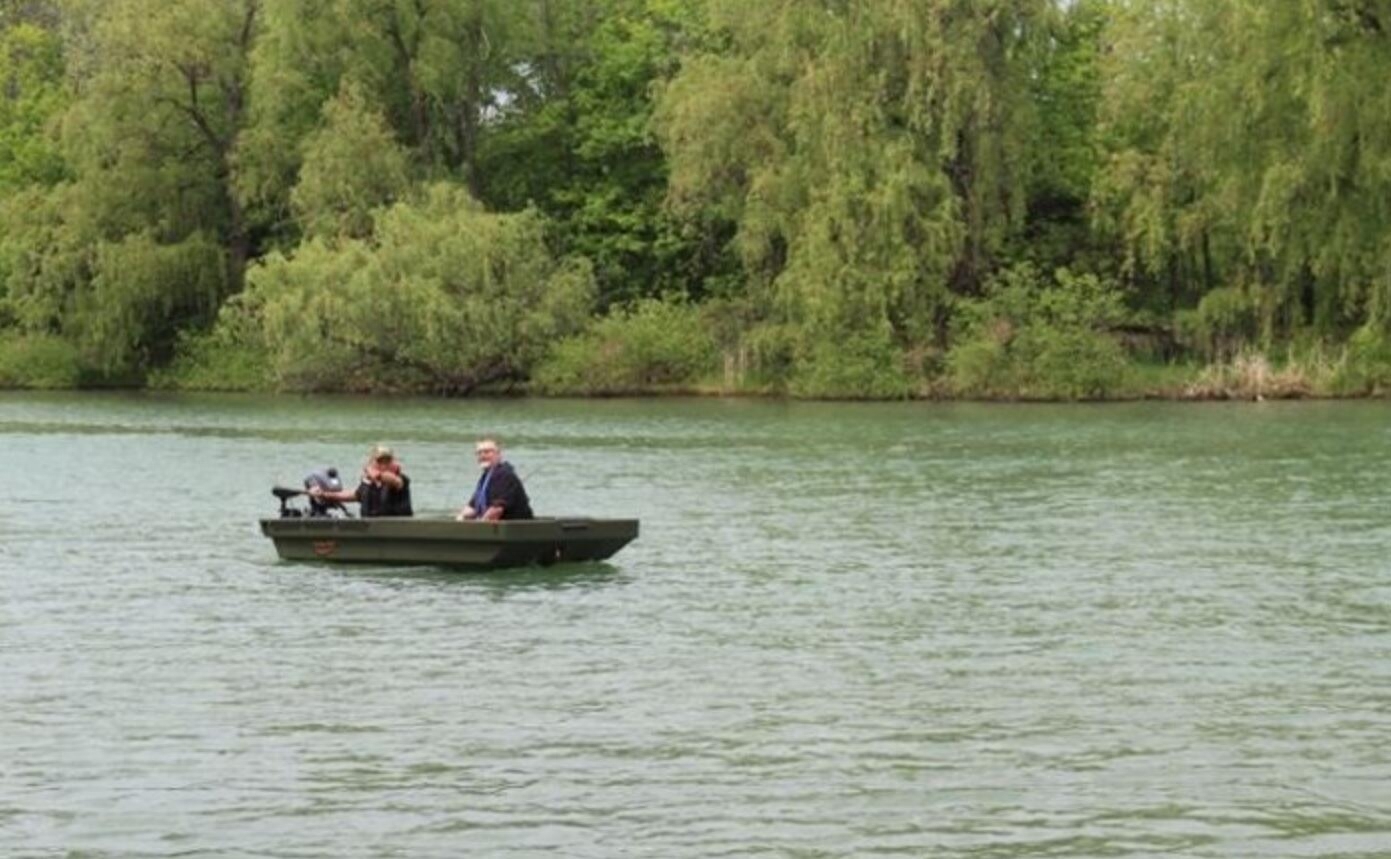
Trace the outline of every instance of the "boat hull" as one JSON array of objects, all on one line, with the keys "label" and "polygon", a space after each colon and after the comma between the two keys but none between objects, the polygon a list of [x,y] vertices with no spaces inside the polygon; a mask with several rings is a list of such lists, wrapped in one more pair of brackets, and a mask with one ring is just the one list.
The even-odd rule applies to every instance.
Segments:
[{"label": "boat hull", "polygon": [[281,559],[289,560],[390,564],[418,564],[480,569],[607,559],[638,536],[638,519],[555,518],[492,522],[461,522],[445,519],[384,518],[357,519],[307,518],[260,519],[261,532],[272,540]]}]

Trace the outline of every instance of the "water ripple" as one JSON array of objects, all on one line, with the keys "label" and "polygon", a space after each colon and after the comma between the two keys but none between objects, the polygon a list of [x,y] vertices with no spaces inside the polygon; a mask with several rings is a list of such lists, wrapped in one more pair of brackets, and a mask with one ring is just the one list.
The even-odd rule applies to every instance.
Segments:
[{"label": "water ripple", "polygon": [[[600,403],[0,394],[4,461],[30,476],[0,490],[0,853],[21,856],[717,856],[1386,856],[1391,834],[1391,602],[1380,498],[1390,475],[1386,404],[1046,407],[785,404],[690,401]],[[475,575],[386,567],[348,569],[277,562],[253,522],[273,506],[265,489],[328,461],[352,468],[369,442],[386,439],[404,453],[424,509],[454,508],[472,483],[466,448],[478,428],[503,433],[542,511],[642,516],[644,536],[609,563]]]}]

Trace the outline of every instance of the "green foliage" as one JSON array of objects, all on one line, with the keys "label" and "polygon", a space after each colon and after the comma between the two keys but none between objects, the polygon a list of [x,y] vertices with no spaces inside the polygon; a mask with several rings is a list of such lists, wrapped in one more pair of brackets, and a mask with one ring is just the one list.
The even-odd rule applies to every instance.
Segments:
[{"label": "green foliage", "polygon": [[77,347],[63,339],[52,335],[32,334],[18,336],[0,337],[0,388],[28,388],[53,389],[77,387],[83,379],[84,371]]},{"label": "green foliage", "polygon": [[1368,324],[1359,329],[1349,340],[1344,360],[1339,368],[1335,379],[1333,392],[1346,395],[1383,394],[1391,390],[1391,334],[1380,326]]},{"label": "green foliage", "polygon": [[1043,205],[1074,204],[1087,201],[1098,162],[1096,124],[1104,80],[1101,65],[1103,31],[1107,21],[1105,0],[1081,0],[1069,4],[1053,29],[1052,49],[1040,53],[1036,74],[1030,81],[1030,100],[1037,108],[1039,139],[1030,153],[1033,161],[1029,190],[1031,200]]},{"label": "green foliage", "polygon": [[1118,289],[1092,275],[1075,276],[1061,269],[1050,283],[1028,264],[1004,271],[988,285],[982,298],[962,301],[954,322],[954,345],[946,358],[951,382],[957,393],[968,396],[1071,399],[1100,398],[1117,392],[1124,383],[1128,364],[1122,349],[1106,331],[1124,318],[1124,309]]},{"label": "green foliage", "polygon": [[139,374],[148,361],[168,358],[180,329],[212,319],[226,290],[223,248],[217,240],[196,232],[179,241],[162,241],[151,231],[130,232],[113,239],[105,235],[107,225],[95,217],[105,210],[91,204],[86,184],[64,184],[48,189],[35,187],[0,201],[0,276],[4,277],[4,291],[0,295],[0,318],[25,334],[60,334],[82,351],[84,365],[102,374],[126,377]]},{"label": "green foliage", "polygon": [[66,165],[50,133],[49,124],[65,108],[68,98],[63,86],[64,65],[60,40],[55,32],[25,22],[7,27],[0,19],[0,195],[31,184],[52,185],[66,176]]},{"label": "green foliage", "polygon": [[1027,194],[1028,215],[1023,229],[1006,247],[1003,257],[1015,261],[1031,261],[1045,271],[1058,267],[1100,272],[1117,269],[1110,249],[1100,245],[1091,227],[1087,208],[1096,172],[1101,165],[1097,123],[1103,84],[1104,31],[1109,0],[1080,0],[1067,4],[1050,27],[1048,45],[1038,53],[1035,72],[1029,77],[1029,99],[1037,112],[1037,133],[1028,150],[1030,166]]},{"label": "green foliage", "polygon": [[0,319],[24,332],[57,333],[68,323],[74,296],[89,283],[94,260],[94,248],[101,238],[73,186],[61,185],[50,190],[35,186],[0,199],[0,293]]},{"label": "green foliage", "polygon": [[129,232],[154,231],[162,242],[176,242],[200,230],[228,243],[245,240],[239,211],[229,196],[233,144],[244,120],[246,62],[256,30],[258,0],[189,0],[171,5],[160,0],[116,0],[93,6],[89,27],[91,69],[63,123],[64,147],[83,189],[83,205],[99,219],[106,239],[116,241]]},{"label": "green foliage", "polygon": [[416,199],[377,212],[374,235],[368,240],[310,240],[290,256],[273,254],[252,273],[242,308],[258,322],[279,386],[295,390],[413,390],[465,394],[482,385],[521,381],[554,340],[580,329],[589,311],[593,290],[592,274],[582,262],[554,259],[545,246],[542,219],[532,211],[509,215],[488,214],[458,186],[437,183]]},{"label": "green foliage", "polygon": [[1033,118],[1026,95],[1030,58],[1052,6],[1046,2],[958,4],[941,0],[910,3],[882,0],[831,8],[810,0],[782,0],[761,4],[711,2],[712,47],[689,59],[660,98],[655,122],[671,164],[669,199],[677,211],[704,210],[738,222],[736,243],[751,290],[762,290],[768,317],[794,323],[815,341],[865,343],[865,355],[880,355],[887,327],[894,341],[920,342],[933,336],[954,290],[972,290],[1023,214],[1024,144]]},{"label": "green foliage", "polygon": [[537,391],[551,394],[612,395],[691,386],[715,368],[716,344],[698,308],[684,301],[647,299],[625,308],[618,308],[593,323],[585,332],[558,342],[532,378]]},{"label": "green foliage", "polygon": [[362,238],[370,234],[372,228],[371,211],[400,197],[408,183],[407,155],[395,142],[382,117],[370,110],[357,87],[348,86],[324,107],[324,125],[305,139],[303,164],[290,202],[306,236]]},{"label": "green foliage", "polygon": [[480,159],[484,199],[490,206],[513,210],[533,203],[554,222],[553,238],[562,253],[584,255],[594,265],[600,309],[639,298],[680,293],[696,298],[718,287],[713,281],[735,266],[718,235],[721,226],[696,217],[685,220],[664,209],[667,165],[651,131],[652,86],[674,70],[680,44],[698,30],[692,11],[700,5],[662,0],[593,0],[585,4],[544,3],[527,50],[536,57],[535,74],[481,140]]},{"label": "green foliage", "polygon": [[1219,366],[1190,386],[1196,397],[1386,390],[1384,333],[1391,323],[1391,89],[1368,86],[1391,70],[1386,2],[1230,0],[767,0],[0,0],[0,330],[11,372],[32,352],[37,376],[57,384],[140,380],[179,387],[463,391],[536,379],[537,389],[616,392],[706,384],[811,397],[897,397],[952,389],[971,396],[1094,397],[1134,390],[1109,327],[1168,361],[1174,344]]},{"label": "green foliage", "polygon": [[879,332],[851,331],[836,339],[816,339],[803,344],[799,351],[799,358],[789,380],[789,392],[798,397],[828,399],[903,399],[911,393],[911,381],[906,371],[904,354],[894,343],[887,328]]},{"label": "green foliage", "polygon": [[91,289],[78,295],[71,324],[90,361],[105,372],[118,373],[143,367],[151,357],[159,361],[170,357],[179,329],[211,317],[224,290],[221,250],[217,243],[199,234],[177,244],[160,244],[146,234],[133,234],[118,242],[100,244],[96,251]]},{"label": "green foliage", "polygon": [[149,387],[167,389],[209,391],[258,391],[272,389],[274,378],[261,332],[244,310],[241,302],[235,299],[224,307],[217,325],[208,332],[186,330],[179,337],[174,360],[166,367],[155,370],[148,380]]},{"label": "green foliage", "polygon": [[1181,340],[1208,359],[1221,361],[1229,359],[1259,338],[1264,328],[1262,320],[1268,316],[1267,301],[1263,301],[1260,292],[1249,287],[1231,286],[1213,290],[1205,294],[1195,309],[1181,312],[1175,315],[1176,328]]},{"label": "green foliage", "polygon": [[515,100],[535,59],[523,50],[534,27],[535,5],[490,0],[416,0],[408,3],[377,0],[264,0],[264,36],[255,47],[251,88],[252,118],[238,148],[237,192],[258,219],[277,229],[289,209],[290,193],[300,169],[304,142],[317,128],[313,120],[336,94],[346,90],[359,93],[363,111],[383,116],[392,135],[428,173],[458,177],[477,192],[484,182],[477,165],[486,118],[503,102]]},{"label": "green foliage", "polygon": [[1096,188],[1100,226],[1123,242],[1130,269],[1157,288],[1168,286],[1182,304],[1231,282],[1249,284],[1268,301],[1267,318],[1276,335],[1289,335],[1310,324],[1327,336],[1338,335],[1349,317],[1378,314],[1391,305],[1391,244],[1385,240],[1391,195],[1391,90],[1365,85],[1386,73],[1385,32],[1391,21],[1383,4],[1321,0],[1273,4],[1262,0],[1187,0],[1160,4],[1131,0],[1117,3],[1112,25],[1102,139],[1110,151]]},{"label": "green foliage", "polygon": [[83,362],[108,379],[136,377],[147,363],[168,358],[180,327],[207,323],[236,282],[249,247],[238,213],[227,196],[228,157],[241,110],[240,82],[256,9],[254,0],[202,0],[171,5],[149,0],[118,0],[104,4],[64,6],[64,28],[75,42],[67,57],[77,96],[62,117],[62,148],[73,179],[45,188],[35,186],[0,203],[0,272],[5,278],[3,298],[7,314],[19,330],[36,334],[60,333],[82,350]]}]

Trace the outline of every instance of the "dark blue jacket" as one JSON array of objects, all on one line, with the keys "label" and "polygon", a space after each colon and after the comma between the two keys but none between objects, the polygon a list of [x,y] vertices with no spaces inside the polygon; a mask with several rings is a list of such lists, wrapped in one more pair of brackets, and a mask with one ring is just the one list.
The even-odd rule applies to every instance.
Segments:
[{"label": "dark blue jacket", "polygon": [[[504,461],[481,474],[470,498],[470,503],[475,509],[475,514],[481,517],[487,508],[495,506],[502,507],[502,520],[534,519],[527,494],[520,479],[511,465]],[[478,503],[479,493],[484,487],[485,480],[487,484],[484,504],[480,507]]]}]

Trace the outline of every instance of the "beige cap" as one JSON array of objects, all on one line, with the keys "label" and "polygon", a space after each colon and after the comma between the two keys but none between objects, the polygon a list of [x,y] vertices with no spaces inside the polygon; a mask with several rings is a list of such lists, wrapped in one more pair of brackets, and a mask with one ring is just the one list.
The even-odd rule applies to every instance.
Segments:
[{"label": "beige cap", "polygon": [[394,459],[394,454],[391,448],[384,444],[377,444],[372,447],[369,454],[369,461],[378,461],[384,459]]}]

